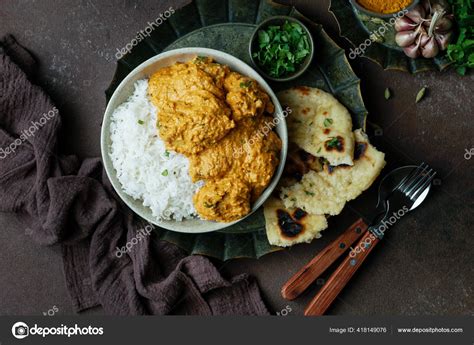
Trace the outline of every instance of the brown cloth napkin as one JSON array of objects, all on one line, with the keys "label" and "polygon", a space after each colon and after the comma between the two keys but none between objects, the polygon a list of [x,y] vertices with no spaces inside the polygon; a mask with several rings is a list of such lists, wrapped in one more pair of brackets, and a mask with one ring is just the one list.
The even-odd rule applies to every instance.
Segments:
[{"label": "brown cloth napkin", "polygon": [[[120,315],[171,314],[214,315],[265,315],[269,314],[263,302],[256,282],[248,275],[240,275],[229,281],[225,280],[211,262],[204,256],[188,256],[176,246],[156,239],[144,231],[148,225],[133,215],[116,196],[103,170],[101,161],[97,158],[80,161],[76,156],[64,156],[57,153],[58,134],[61,124],[61,117],[51,100],[40,88],[29,81],[25,72],[35,71],[34,58],[10,36],[3,40],[0,53],[0,211],[21,213],[32,238],[39,243],[46,245],[61,244],[66,282],[75,310],[79,311],[101,304],[108,314]],[[117,248],[123,248],[128,243],[134,246],[117,258]]]}]

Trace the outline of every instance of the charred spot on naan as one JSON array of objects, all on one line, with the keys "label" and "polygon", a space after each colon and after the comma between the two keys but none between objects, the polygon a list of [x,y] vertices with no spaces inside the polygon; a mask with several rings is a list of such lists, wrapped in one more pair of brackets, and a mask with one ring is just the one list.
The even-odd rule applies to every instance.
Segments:
[{"label": "charred spot on naan", "polygon": [[315,215],[307,212],[300,208],[286,208],[281,200],[275,197],[271,197],[264,203],[264,209],[265,223],[267,235],[270,244],[286,247],[298,243],[308,243],[313,239],[321,236],[320,232],[327,228],[327,218],[323,215]]},{"label": "charred spot on naan", "polygon": [[309,153],[293,144],[290,144],[290,148],[287,160],[284,171],[284,177],[300,181],[304,174],[305,174],[311,170],[320,171],[322,168],[319,158]]},{"label": "charred spot on naan", "polygon": [[339,152],[343,152],[345,148],[344,143],[344,138],[340,136],[335,136],[337,137],[331,138],[332,139],[326,141],[324,144],[326,151],[330,151],[335,150]]},{"label": "charred spot on naan", "polygon": [[[358,161],[360,159],[364,158],[368,147],[368,143],[366,142],[356,142],[355,145],[354,157],[354,161]],[[343,168],[341,169],[351,168],[352,166],[346,164],[342,164],[337,166],[335,166],[328,164],[324,164],[323,162],[323,169],[324,169],[330,174],[332,174],[335,170],[336,169]],[[366,158],[370,160],[371,158],[367,156]]]},{"label": "charred spot on naan", "polygon": [[281,209],[276,210],[278,222],[278,226],[280,230],[282,236],[292,238],[296,237],[305,231],[305,226],[301,220],[308,215],[306,212],[299,208],[298,208],[291,214],[285,210]]},{"label": "charred spot on naan", "polygon": [[355,146],[354,155],[354,160],[357,160],[361,158],[365,155],[366,152],[368,147],[368,143],[366,142],[356,142]]}]

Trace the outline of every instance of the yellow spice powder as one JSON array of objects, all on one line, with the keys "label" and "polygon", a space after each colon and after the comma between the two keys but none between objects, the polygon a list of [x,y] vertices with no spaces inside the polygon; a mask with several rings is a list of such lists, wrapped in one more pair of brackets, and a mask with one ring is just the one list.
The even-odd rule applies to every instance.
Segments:
[{"label": "yellow spice powder", "polygon": [[384,0],[357,0],[359,4],[368,10],[375,12],[387,14],[388,13],[392,13],[397,12],[403,9],[411,4],[413,0],[394,0],[390,1]]}]

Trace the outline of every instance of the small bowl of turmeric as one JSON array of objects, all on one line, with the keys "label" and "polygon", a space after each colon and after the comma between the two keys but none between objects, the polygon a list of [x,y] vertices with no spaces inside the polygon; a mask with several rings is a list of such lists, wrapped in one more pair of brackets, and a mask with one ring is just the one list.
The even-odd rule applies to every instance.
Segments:
[{"label": "small bowl of turmeric", "polygon": [[389,18],[395,16],[399,13],[403,14],[410,10],[419,3],[419,0],[350,0],[351,3],[356,9],[365,14],[374,17],[385,18]]}]

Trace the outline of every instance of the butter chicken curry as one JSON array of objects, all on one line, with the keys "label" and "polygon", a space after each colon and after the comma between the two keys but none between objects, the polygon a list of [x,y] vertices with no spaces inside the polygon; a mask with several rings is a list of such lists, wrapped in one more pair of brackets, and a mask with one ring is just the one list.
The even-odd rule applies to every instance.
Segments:
[{"label": "butter chicken curry", "polygon": [[204,180],[205,184],[194,196],[193,201],[199,216],[204,219],[222,222],[231,222],[239,219],[251,212],[251,204],[255,202],[270,182],[275,170],[279,163],[279,155],[281,148],[281,140],[272,129],[274,125],[273,117],[274,107],[267,93],[252,79],[230,70],[228,66],[216,63],[211,58],[199,56],[186,63],[180,63],[161,69],[150,77],[148,92],[151,99],[158,110],[158,131],[167,148],[185,155],[190,160],[190,176],[194,182]]}]

